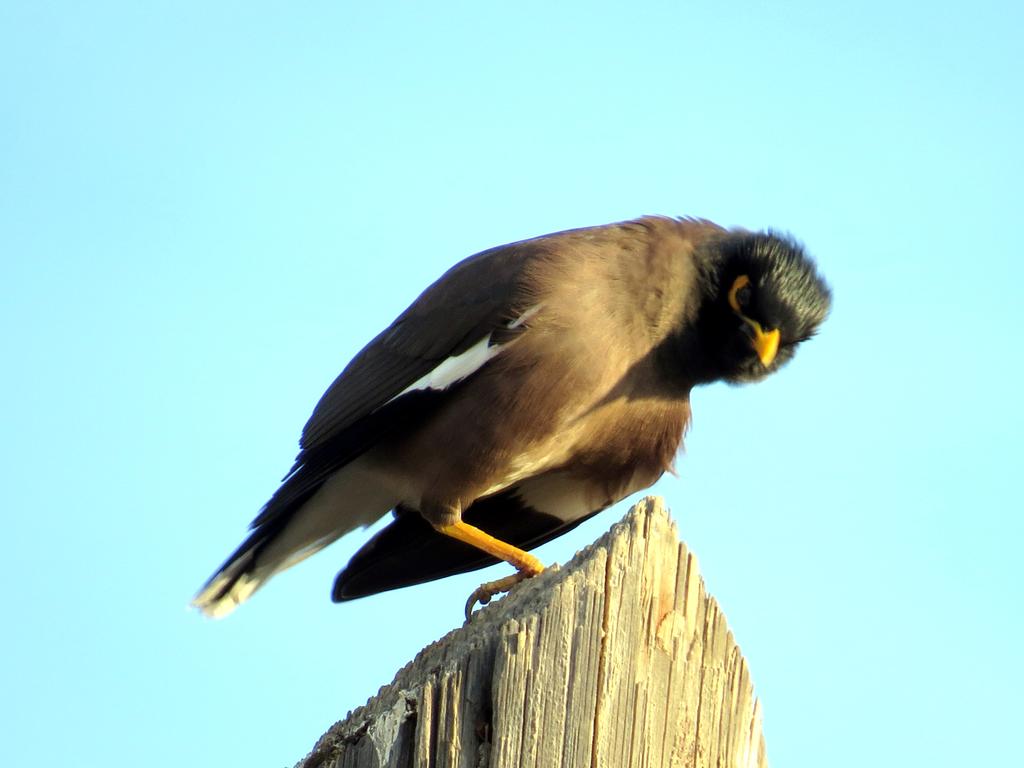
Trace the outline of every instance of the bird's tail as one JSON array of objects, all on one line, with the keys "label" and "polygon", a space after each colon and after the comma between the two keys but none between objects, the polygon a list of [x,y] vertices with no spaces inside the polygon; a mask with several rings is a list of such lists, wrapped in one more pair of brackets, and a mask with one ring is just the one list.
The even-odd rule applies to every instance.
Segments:
[{"label": "bird's tail", "polygon": [[191,605],[210,617],[219,618],[227,615],[249,598],[274,575],[293,566],[327,546],[355,528],[372,524],[396,505],[397,501],[375,473],[368,471],[357,460],[337,472],[308,499],[294,508],[271,509],[274,500],[258,518],[249,536],[211,577],[192,600]]},{"label": "bird's tail", "polygon": [[256,567],[256,551],[260,543],[253,541],[259,531],[255,531],[210,578],[191,601],[191,605],[209,617],[220,618],[227,615],[248,598],[269,579],[274,571],[261,573]]},{"label": "bird's tail", "polygon": [[275,535],[257,528],[210,578],[191,601],[191,605],[210,618],[221,618],[229,614],[238,606],[247,600],[273,576],[293,566],[332,543],[348,530],[337,531],[313,540],[303,546],[296,544],[294,531],[285,531]]}]

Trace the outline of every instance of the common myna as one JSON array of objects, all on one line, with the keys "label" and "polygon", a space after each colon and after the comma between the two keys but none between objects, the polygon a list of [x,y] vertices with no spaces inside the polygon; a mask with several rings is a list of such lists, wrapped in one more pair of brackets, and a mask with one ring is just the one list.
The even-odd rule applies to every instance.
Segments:
[{"label": "common myna", "polygon": [[322,397],[303,431],[296,463],[251,525],[251,533],[194,598],[194,605],[210,616],[225,616],[272,577],[361,526],[369,526],[393,509],[394,519],[361,548],[334,582],[333,601],[344,601],[475,569],[503,560],[515,567],[516,574],[482,586],[471,596],[467,610],[544,568],[528,550],[568,531],[624,497],[651,485],[672,466],[690,416],[689,395],[692,387],[717,381],[744,383],[764,378],[793,358],[798,344],[812,336],[830,309],[830,291],[798,243],[781,235],[723,228],[705,220],[646,217],[634,221],[562,232],[492,249],[472,256],[450,269],[351,361]]}]

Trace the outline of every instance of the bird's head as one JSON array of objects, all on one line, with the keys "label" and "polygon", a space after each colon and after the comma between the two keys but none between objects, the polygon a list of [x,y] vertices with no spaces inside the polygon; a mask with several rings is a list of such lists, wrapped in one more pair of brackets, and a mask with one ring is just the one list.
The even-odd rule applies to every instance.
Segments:
[{"label": "bird's head", "polygon": [[795,353],[797,345],[813,336],[828,313],[831,301],[830,290],[801,246],[791,239],[771,233],[733,232],[706,245],[708,253],[704,300],[697,320],[699,336],[711,370],[706,372],[711,379],[723,379],[731,383],[745,383],[760,380],[787,363]]}]

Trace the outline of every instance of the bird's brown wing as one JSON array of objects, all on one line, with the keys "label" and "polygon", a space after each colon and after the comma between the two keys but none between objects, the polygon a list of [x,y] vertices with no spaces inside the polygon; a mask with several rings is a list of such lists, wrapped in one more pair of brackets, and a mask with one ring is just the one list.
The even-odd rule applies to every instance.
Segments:
[{"label": "bird's brown wing", "polygon": [[534,250],[525,244],[500,247],[475,255],[453,267],[427,289],[387,328],[358,353],[323,395],[303,431],[300,444],[303,451],[315,450],[357,421],[380,407],[447,358],[464,352],[488,334],[500,329],[524,309],[515,307],[522,269]]},{"label": "bird's brown wing", "polygon": [[448,358],[459,355],[491,334],[491,344],[503,342],[526,327],[507,328],[522,313],[521,276],[524,268],[535,255],[537,248],[522,242],[473,255],[449,270],[354,358],[323,395],[303,431],[298,456],[282,484],[250,526],[255,530],[291,513],[312,496],[333,473],[370,448],[399,424],[406,430],[432,410],[448,392],[419,390],[396,397]]}]

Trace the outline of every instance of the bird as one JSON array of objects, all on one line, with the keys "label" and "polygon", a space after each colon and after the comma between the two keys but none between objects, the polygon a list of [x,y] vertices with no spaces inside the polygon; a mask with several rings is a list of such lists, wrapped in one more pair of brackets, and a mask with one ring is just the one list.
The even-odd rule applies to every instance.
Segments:
[{"label": "bird", "polygon": [[351,360],[318,402],[301,435],[299,453],[290,471],[250,525],[248,536],[196,594],[192,604],[210,617],[225,617],[273,577],[353,531],[391,514],[393,518],[361,547],[335,579],[331,600],[339,603],[504,562],[516,571],[478,587],[466,601],[466,614],[545,568],[531,551],[671,472],[691,417],[690,391],[711,383],[745,384],[762,380],[791,360],[798,346],[815,335],[830,310],[832,291],[801,244],[788,234],[723,227],[703,218],[649,216],[607,225],[567,230],[486,250],[461,261],[447,271]]}]

